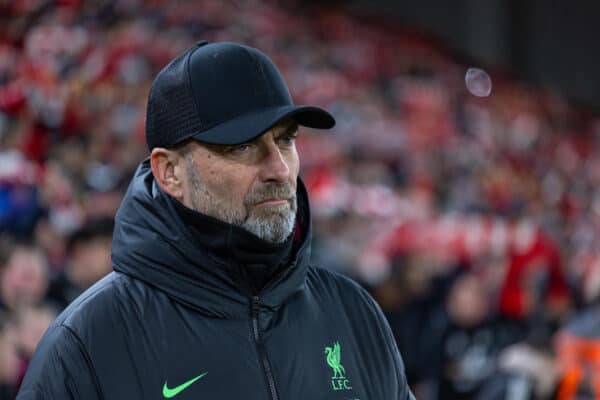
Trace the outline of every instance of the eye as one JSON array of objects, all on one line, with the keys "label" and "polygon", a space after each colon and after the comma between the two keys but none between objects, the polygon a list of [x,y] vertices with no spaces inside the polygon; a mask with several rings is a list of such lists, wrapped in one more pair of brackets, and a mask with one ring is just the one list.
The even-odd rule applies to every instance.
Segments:
[{"label": "eye", "polygon": [[294,144],[297,136],[296,132],[293,133],[285,134],[278,138],[278,142],[285,146],[290,146]]},{"label": "eye", "polygon": [[227,148],[226,153],[235,154],[242,154],[250,150],[252,146],[253,145],[249,143],[245,143],[243,144],[242,144],[231,146]]}]

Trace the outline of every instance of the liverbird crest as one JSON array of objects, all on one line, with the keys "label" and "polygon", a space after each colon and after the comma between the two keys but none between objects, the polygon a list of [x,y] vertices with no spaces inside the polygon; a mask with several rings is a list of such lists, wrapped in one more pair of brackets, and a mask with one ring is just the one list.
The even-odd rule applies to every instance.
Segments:
[{"label": "liverbird crest", "polygon": [[333,375],[332,379],[343,379],[345,376],[345,372],[344,368],[341,363],[341,348],[339,342],[335,342],[333,347],[325,347],[325,352],[327,356],[327,362],[329,366],[333,369]]}]

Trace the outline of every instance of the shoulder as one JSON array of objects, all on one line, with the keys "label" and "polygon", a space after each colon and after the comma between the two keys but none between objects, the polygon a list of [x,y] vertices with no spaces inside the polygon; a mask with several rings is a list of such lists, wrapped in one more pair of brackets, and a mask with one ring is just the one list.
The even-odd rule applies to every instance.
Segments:
[{"label": "shoulder", "polygon": [[349,277],[337,272],[314,266],[308,268],[307,280],[308,290],[319,296],[332,300],[336,300],[342,303],[349,309],[355,311],[362,311],[374,314],[379,318],[382,314],[378,305],[366,289],[361,286],[355,281]]},{"label": "shoulder", "polygon": [[59,398],[64,399],[85,398],[91,400],[101,398],[97,377],[88,352],[76,333],[65,325],[54,323],[46,332],[37,347],[33,357],[29,365],[18,395],[17,399],[34,399]]},{"label": "shoulder", "polygon": [[97,363],[116,348],[120,351],[124,349],[118,335],[106,334],[106,332],[115,332],[127,319],[135,315],[142,316],[140,303],[149,297],[148,287],[122,274],[112,272],[87,290],[75,300],[58,316],[45,333],[37,347],[25,378],[19,399],[36,398],[41,393],[43,398],[72,398],[64,394],[65,389],[71,390],[75,393],[92,393],[88,395],[74,397],[94,399],[100,391],[96,375]]},{"label": "shoulder", "polygon": [[335,294],[339,292],[356,292],[361,290],[358,284],[349,278],[337,272],[320,267],[312,265],[308,267],[307,278],[307,286],[309,290],[318,291],[323,291],[329,294]]},{"label": "shoulder", "polygon": [[62,327],[69,330],[81,340],[87,343],[90,337],[100,330],[114,328],[122,323],[124,315],[139,314],[142,308],[141,301],[147,294],[147,286],[123,274],[112,272],[84,292],[76,299],[58,316],[53,325]]},{"label": "shoulder", "polygon": [[326,286],[327,288],[357,293],[366,292],[360,285],[349,277],[338,272],[317,266],[311,265],[308,269],[307,275],[309,284]]}]

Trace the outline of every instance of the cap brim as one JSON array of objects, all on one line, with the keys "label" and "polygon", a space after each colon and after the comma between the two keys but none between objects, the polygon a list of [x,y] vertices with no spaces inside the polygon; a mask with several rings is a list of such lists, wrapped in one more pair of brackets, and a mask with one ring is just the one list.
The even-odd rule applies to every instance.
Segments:
[{"label": "cap brim", "polygon": [[331,129],[335,124],[335,120],[331,114],[321,108],[312,106],[303,106],[290,105],[270,108],[257,112],[253,112],[245,114],[222,123],[202,132],[192,136],[196,140],[207,143],[216,144],[231,145],[245,143],[253,140],[261,135],[285,119],[292,118],[300,125],[312,128],[321,129]]}]

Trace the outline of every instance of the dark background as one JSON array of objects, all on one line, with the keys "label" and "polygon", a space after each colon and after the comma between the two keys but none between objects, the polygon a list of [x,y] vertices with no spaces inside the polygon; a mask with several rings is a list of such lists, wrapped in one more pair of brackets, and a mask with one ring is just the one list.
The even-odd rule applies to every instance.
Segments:
[{"label": "dark background", "polygon": [[389,0],[354,0],[346,4],[357,14],[375,16],[386,19],[389,23],[413,28],[438,38],[453,51],[472,61],[509,72],[515,77],[551,89],[558,90],[583,106],[592,107],[595,112],[600,112],[600,45],[598,41],[600,37],[600,2],[591,0],[584,1],[532,0],[456,0],[452,1],[436,0],[405,1]]}]

